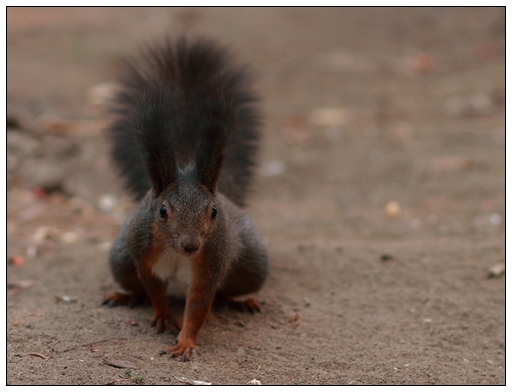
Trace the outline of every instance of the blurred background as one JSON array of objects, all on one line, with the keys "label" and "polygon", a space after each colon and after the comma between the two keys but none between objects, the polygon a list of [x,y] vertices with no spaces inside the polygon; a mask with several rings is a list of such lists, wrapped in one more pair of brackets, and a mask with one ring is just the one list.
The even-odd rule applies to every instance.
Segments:
[{"label": "blurred background", "polygon": [[[50,157],[17,156],[13,149],[8,149],[8,184],[18,181],[29,181],[27,185],[47,187],[45,175],[69,192],[92,200],[111,186],[111,180],[102,185],[95,174],[93,183],[70,183],[79,169],[72,161],[81,160],[81,143],[66,144],[63,137],[99,133],[102,125],[98,119],[115,73],[114,63],[123,56],[137,56],[140,46],[154,39],[184,32],[192,36],[208,35],[232,46],[241,61],[249,64],[258,77],[257,85],[264,99],[266,145],[263,149],[263,172],[270,194],[287,193],[295,200],[323,192],[332,198],[336,209],[347,209],[356,202],[376,208],[393,199],[411,206],[427,196],[412,189],[420,185],[433,196],[454,196],[431,180],[440,174],[465,182],[459,174],[470,167],[483,175],[483,167],[499,176],[482,175],[478,183],[458,191],[471,200],[473,192],[483,199],[493,199],[504,183],[494,180],[503,175],[504,155],[491,153],[492,148],[501,148],[504,140],[504,10],[499,8],[124,8],[8,8],[7,96],[10,131],[15,131],[17,122],[33,121],[32,128],[43,140],[24,140],[25,150],[46,142]],[[57,155],[69,151],[65,173],[40,173],[51,168],[28,168],[48,159],[64,170]],[[89,173],[106,169],[103,149],[84,169]],[[13,132],[8,132],[9,147],[17,148]],[[345,188],[336,196],[329,194],[337,186]]]}]

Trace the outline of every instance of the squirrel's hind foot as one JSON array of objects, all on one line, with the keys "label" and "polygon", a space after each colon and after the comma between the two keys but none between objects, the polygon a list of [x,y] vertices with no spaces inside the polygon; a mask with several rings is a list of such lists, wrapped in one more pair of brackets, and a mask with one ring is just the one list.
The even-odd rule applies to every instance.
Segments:
[{"label": "squirrel's hind foot", "polygon": [[258,298],[254,297],[251,297],[243,299],[231,298],[226,298],[229,308],[237,310],[240,312],[244,312],[246,311],[252,314],[257,313],[255,312],[261,313],[261,302]]},{"label": "squirrel's hind foot", "polygon": [[121,306],[125,306],[134,307],[140,305],[151,305],[150,299],[145,292],[140,293],[124,292],[114,292],[112,293],[106,294],[104,299],[101,305],[106,305],[110,307]]}]

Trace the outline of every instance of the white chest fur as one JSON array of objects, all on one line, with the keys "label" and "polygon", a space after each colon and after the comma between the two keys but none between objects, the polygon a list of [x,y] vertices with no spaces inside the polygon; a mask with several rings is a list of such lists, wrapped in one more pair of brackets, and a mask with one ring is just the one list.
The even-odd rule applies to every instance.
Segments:
[{"label": "white chest fur", "polygon": [[153,274],[162,280],[167,282],[167,293],[170,295],[183,295],[187,292],[191,279],[191,258],[179,254],[175,252],[165,252],[152,268]]}]

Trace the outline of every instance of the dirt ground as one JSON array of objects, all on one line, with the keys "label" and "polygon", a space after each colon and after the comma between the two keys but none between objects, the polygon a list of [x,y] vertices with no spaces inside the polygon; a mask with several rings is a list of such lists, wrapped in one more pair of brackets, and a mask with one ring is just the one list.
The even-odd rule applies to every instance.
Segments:
[{"label": "dirt ground", "polygon": [[[199,381],[218,384],[505,384],[505,53],[505,9],[496,8],[354,8],[295,8],[49,9],[7,9],[7,307],[7,384],[189,384]],[[108,249],[122,220],[133,206],[110,166],[102,133],[105,120],[101,115],[116,61],[122,56],[136,55],[141,44],[166,34],[175,35],[180,32],[208,35],[230,45],[258,76],[257,87],[264,98],[265,138],[250,213],[266,239],[271,256],[272,271],[259,296],[265,303],[261,314],[251,315],[220,307],[210,315],[197,340],[202,354],[186,364],[157,355],[174,341],[169,333],[158,335],[150,325],[152,308],[110,308],[100,305],[104,293],[116,289],[107,265]]]}]

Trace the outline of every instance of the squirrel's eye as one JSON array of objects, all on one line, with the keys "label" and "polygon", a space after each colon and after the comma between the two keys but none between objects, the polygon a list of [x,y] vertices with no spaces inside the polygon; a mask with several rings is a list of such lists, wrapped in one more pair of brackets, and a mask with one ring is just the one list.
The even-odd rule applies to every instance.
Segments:
[{"label": "squirrel's eye", "polygon": [[212,207],[211,217],[212,221],[216,216],[217,214],[217,210],[215,206]]},{"label": "squirrel's eye", "polygon": [[165,205],[162,205],[160,209],[160,216],[162,219],[166,219],[167,217],[167,209]]}]

